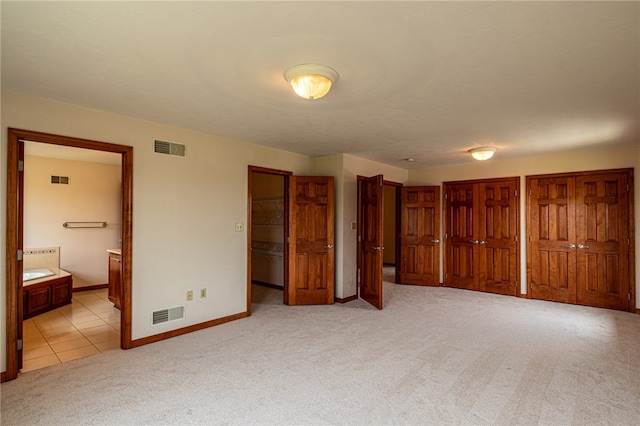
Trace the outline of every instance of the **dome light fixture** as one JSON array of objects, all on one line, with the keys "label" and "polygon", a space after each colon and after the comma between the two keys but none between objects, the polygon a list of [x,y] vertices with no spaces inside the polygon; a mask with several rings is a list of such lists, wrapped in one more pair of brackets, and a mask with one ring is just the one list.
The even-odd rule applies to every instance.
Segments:
[{"label": "dome light fixture", "polygon": [[495,147],[486,147],[480,147],[469,149],[468,151],[472,156],[476,160],[480,161],[484,161],[490,159],[498,149]]},{"label": "dome light fixture", "polygon": [[301,64],[288,68],[284,73],[284,77],[291,85],[296,94],[303,98],[313,100],[322,98],[328,93],[332,86],[338,79],[339,75],[335,70],[327,66],[315,64]]}]

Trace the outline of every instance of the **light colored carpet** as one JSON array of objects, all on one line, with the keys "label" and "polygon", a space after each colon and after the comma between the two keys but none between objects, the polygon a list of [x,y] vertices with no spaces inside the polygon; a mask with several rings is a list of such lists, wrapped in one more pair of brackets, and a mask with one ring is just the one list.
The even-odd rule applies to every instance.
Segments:
[{"label": "light colored carpet", "polygon": [[256,288],[252,317],[127,351],[117,350],[25,374],[1,386],[2,425],[59,424],[214,424],[273,425],[492,424],[625,425],[640,424],[640,316],[630,313],[515,298],[447,288],[423,288],[385,283],[385,309],[380,312],[359,300],[344,305],[292,307],[281,305],[281,291]]}]

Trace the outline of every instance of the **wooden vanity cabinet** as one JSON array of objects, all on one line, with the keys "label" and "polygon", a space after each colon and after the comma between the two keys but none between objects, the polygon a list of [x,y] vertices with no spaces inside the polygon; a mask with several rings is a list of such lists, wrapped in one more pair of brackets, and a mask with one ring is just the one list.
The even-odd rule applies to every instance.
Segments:
[{"label": "wooden vanity cabinet", "polygon": [[120,309],[121,301],[121,255],[116,253],[108,252],[109,259],[108,284],[108,298],[114,305],[118,309]]}]

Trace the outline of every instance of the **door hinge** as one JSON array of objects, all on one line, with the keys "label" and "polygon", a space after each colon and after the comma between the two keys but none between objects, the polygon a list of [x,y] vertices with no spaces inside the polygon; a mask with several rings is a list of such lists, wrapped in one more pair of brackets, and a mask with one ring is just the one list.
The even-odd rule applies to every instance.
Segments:
[{"label": "door hinge", "polygon": [[23,160],[19,160],[18,163],[18,172],[23,172],[24,170],[24,162]]},{"label": "door hinge", "polygon": [[361,285],[360,284],[361,278],[360,270],[361,271],[359,267],[357,270],[357,286]]},{"label": "door hinge", "polygon": [[628,192],[630,191],[630,187],[628,183],[626,186],[627,193]]},{"label": "door hinge", "polygon": [[518,237],[516,234],[514,237],[514,241],[517,242],[518,241]]},{"label": "door hinge", "polygon": [[518,190],[515,190],[514,192],[514,196],[517,197],[518,195]]},{"label": "door hinge", "polygon": [[23,340],[24,339],[20,338],[18,339],[17,340],[17,350],[19,351],[23,349]]},{"label": "door hinge", "polygon": [[631,300],[631,292],[629,292],[628,295],[628,300]]},{"label": "door hinge", "polygon": [[519,281],[515,280],[515,284],[516,290],[518,287],[518,282]]},{"label": "door hinge", "polygon": [[528,237],[530,242],[532,241],[532,236],[530,236]]},{"label": "door hinge", "polygon": [[444,195],[444,199],[447,200],[448,198],[448,193],[445,193]]},{"label": "door hinge", "polygon": [[445,272],[444,276],[445,282],[448,278],[448,274],[446,273]]},{"label": "door hinge", "polygon": [[529,288],[531,291],[532,287],[532,282],[530,282],[529,284]]},{"label": "door hinge", "polygon": [[532,191],[530,188],[529,190],[529,194],[531,197],[532,193]]},{"label": "door hinge", "polygon": [[630,238],[627,239],[628,245],[629,247],[630,245]]},{"label": "door hinge", "polygon": [[448,239],[448,232],[446,232],[444,236],[445,239]]},{"label": "door hinge", "polygon": [[18,250],[17,255],[17,259],[18,261],[22,261],[23,259],[23,250],[19,249]]},{"label": "door hinge", "polygon": [[362,240],[361,236],[359,234],[358,236],[358,242],[361,242]]}]

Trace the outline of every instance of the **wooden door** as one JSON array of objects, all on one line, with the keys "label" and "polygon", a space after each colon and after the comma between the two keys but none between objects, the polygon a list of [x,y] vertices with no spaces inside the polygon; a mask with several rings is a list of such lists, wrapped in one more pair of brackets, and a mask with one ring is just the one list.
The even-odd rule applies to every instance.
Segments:
[{"label": "wooden door", "polygon": [[479,245],[478,249],[480,253],[479,289],[488,292],[516,296],[518,291],[518,243],[517,239],[518,227],[518,212],[519,204],[518,199],[519,179],[507,179],[503,180],[480,183],[478,192],[479,198]]},{"label": "wooden door", "polygon": [[575,303],[576,286],[575,227],[575,179],[567,176],[532,179],[529,184],[529,224],[530,288],[531,298],[569,303]]},{"label": "wooden door", "polygon": [[400,283],[409,284],[435,286],[439,285],[440,220],[440,186],[435,186],[402,187],[401,207]]},{"label": "wooden door", "polygon": [[359,207],[361,223],[360,227],[361,233],[359,237],[360,249],[360,274],[359,279],[360,297],[377,308],[382,310],[383,302],[383,220],[383,176],[380,175],[359,180],[360,207]]},{"label": "wooden door", "polygon": [[629,309],[630,299],[628,262],[630,241],[629,226],[628,173],[609,173],[595,175],[579,176],[575,177],[576,205],[576,220],[575,251],[577,267],[576,303],[585,305],[624,310]]},{"label": "wooden door", "polygon": [[331,304],[334,302],[334,265],[335,261],[334,250],[334,192],[333,177],[310,177],[292,176],[290,180],[289,227],[288,298],[288,305]]},{"label": "wooden door", "polygon": [[444,285],[464,289],[478,289],[478,280],[479,242],[476,238],[479,217],[474,208],[474,202],[478,197],[478,186],[467,181],[466,183],[445,183],[447,219],[446,272]]}]

